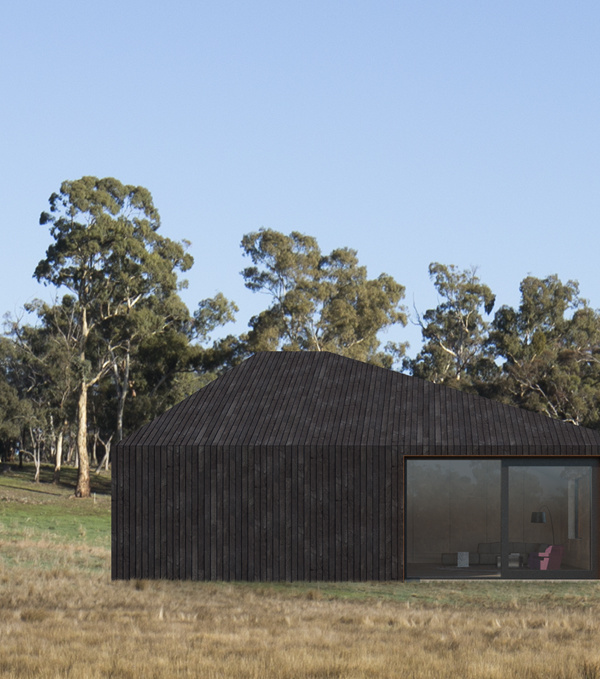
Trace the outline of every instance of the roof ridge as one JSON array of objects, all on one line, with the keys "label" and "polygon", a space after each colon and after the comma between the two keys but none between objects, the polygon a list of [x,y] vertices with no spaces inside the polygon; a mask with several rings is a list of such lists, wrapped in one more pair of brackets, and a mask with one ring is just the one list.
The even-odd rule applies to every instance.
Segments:
[{"label": "roof ridge", "polygon": [[592,448],[600,455],[600,432],[553,419],[544,414],[524,410],[512,405],[329,352],[257,352],[123,440],[121,445],[268,445],[393,446],[412,454],[425,454],[429,451],[460,449],[496,454],[504,446],[537,453],[564,450],[568,454],[588,454]]}]

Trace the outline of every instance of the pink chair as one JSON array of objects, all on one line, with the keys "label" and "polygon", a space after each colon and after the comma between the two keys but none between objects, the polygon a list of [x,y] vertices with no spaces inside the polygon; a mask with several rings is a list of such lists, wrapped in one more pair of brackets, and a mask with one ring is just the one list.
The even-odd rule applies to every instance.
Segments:
[{"label": "pink chair", "polygon": [[550,545],[545,551],[536,553],[530,553],[528,563],[529,569],[546,570],[558,570],[560,567],[564,550],[564,546],[560,545]]}]

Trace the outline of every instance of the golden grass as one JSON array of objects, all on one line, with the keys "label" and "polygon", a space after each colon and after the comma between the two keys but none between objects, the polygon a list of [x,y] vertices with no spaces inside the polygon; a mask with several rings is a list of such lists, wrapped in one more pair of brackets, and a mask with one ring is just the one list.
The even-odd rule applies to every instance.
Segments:
[{"label": "golden grass", "polygon": [[[274,586],[245,584],[154,582],[109,582],[109,551],[105,548],[61,545],[56,568],[0,566],[0,677],[238,677],[242,678],[353,677],[478,678],[600,678],[600,588],[593,582],[567,586],[581,588],[581,595],[564,596],[560,585],[519,584],[531,590],[523,602],[510,597],[511,583],[446,583],[380,584],[374,586],[379,595],[374,597],[368,585],[349,585],[332,588],[302,585]],[[35,549],[55,550],[60,546],[23,540],[23,562],[31,563]],[[486,605],[485,592],[494,588],[503,588],[507,598],[494,606]],[[457,605],[435,602],[436,591],[441,599],[454,596]]]}]

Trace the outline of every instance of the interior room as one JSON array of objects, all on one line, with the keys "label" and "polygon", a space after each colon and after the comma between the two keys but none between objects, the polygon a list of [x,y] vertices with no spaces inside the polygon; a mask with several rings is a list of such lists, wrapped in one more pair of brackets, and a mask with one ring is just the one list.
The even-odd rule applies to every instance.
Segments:
[{"label": "interior room", "polygon": [[429,458],[406,460],[406,577],[423,578],[529,578],[593,577],[592,522],[594,460],[544,459],[466,459]]}]

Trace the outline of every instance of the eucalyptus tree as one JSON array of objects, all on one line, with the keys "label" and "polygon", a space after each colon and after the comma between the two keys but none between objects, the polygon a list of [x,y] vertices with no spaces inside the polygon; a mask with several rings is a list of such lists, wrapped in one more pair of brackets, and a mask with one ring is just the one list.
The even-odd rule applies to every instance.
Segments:
[{"label": "eucalyptus tree", "polygon": [[5,459],[9,451],[17,441],[21,440],[22,424],[23,420],[28,418],[29,413],[25,414],[23,411],[23,404],[19,398],[16,389],[3,379],[0,379],[0,460]]},{"label": "eucalyptus tree", "polygon": [[502,375],[497,385],[497,396],[522,407],[545,413],[552,417],[579,424],[597,427],[600,423],[600,315],[580,296],[578,282],[572,281],[563,284],[554,274],[543,279],[529,276],[520,283],[521,301],[518,309],[503,305],[496,313],[489,339],[489,349],[502,363]]},{"label": "eucalyptus tree", "polygon": [[486,355],[485,348],[489,325],[484,316],[490,314],[495,302],[495,297],[490,288],[482,283],[475,268],[460,270],[454,265],[449,266],[434,262],[429,265],[429,275],[438,294],[439,302],[435,308],[429,309],[421,316],[417,313],[417,321],[421,328],[424,344],[416,359],[405,360],[404,367],[414,375],[435,382],[447,384],[462,388],[473,388],[484,374],[489,380],[489,374],[494,372],[494,362]]},{"label": "eucalyptus tree", "polygon": [[[110,373],[117,361],[130,355],[132,337],[124,321],[151,297],[167,298],[178,289],[177,272],[189,269],[193,261],[183,245],[159,235],[160,218],[149,191],[143,187],[123,184],[114,178],[101,179],[87,176],[77,180],[63,182],[59,191],[49,197],[49,210],[41,213],[40,224],[49,226],[53,242],[33,273],[37,280],[67,291],[73,300],[75,328],[71,340],[77,359],[77,443],[79,464],[76,494],[81,497],[90,495],[89,460],[87,445],[87,413],[88,390]],[[127,390],[129,384],[123,382],[122,387]]]},{"label": "eucalyptus tree", "polygon": [[10,449],[14,449],[17,442],[23,441],[23,434],[32,420],[33,414],[32,404],[23,395],[26,383],[23,377],[23,367],[18,359],[15,344],[6,337],[0,337],[0,450],[4,459]]},{"label": "eucalyptus tree", "polygon": [[[232,361],[233,351],[230,345],[238,346],[239,339],[229,337],[211,343],[211,334],[216,328],[233,320],[237,307],[220,293],[211,298],[201,300],[192,317],[179,298],[168,298],[166,306],[161,304],[162,316],[156,307],[150,304],[139,317],[140,328],[144,328],[132,354],[127,373],[123,373],[120,379],[127,382],[130,396],[127,410],[123,412],[123,427],[128,430],[140,427],[204,385]],[[113,387],[118,394],[118,381],[112,378]],[[113,396],[111,400],[116,403],[121,400]]]},{"label": "eucalyptus tree", "polygon": [[262,229],[244,236],[241,245],[245,255],[251,258],[253,265],[242,270],[246,287],[255,292],[267,293],[271,300],[270,306],[250,320],[250,331],[247,337],[249,350],[292,350],[329,351],[365,361],[389,365],[393,362],[391,354],[380,351],[379,331],[396,324],[406,325],[405,309],[401,302],[404,297],[404,287],[384,272],[376,279],[368,279],[366,267],[359,265],[356,251],[346,248],[335,249],[328,255],[323,255],[315,238],[296,232],[286,235],[270,229]]},{"label": "eucalyptus tree", "polygon": [[37,299],[25,305],[26,311],[37,316],[37,322],[31,326],[12,319],[9,323],[8,335],[13,343],[24,382],[23,397],[32,404],[36,417],[36,430],[40,438],[48,444],[54,453],[55,464],[54,481],[59,483],[64,437],[71,432],[70,421],[73,417],[74,399],[77,383],[77,358],[72,349],[73,340],[76,329],[74,299],[69,295],[65,295],[60,304],[50,304]]},{"label": "eucalyptus tree", "polygon": [[117,442],[123,438],[124,415],[126,402],[136,381],[136,376],[139,371],[140,347],[152,336],[170,336],[172,332],[185,334],[191,320],[187,308],[176,292],[172,291],[168,296],[149,296],[128,309],[121,315],[113,319],[112,323],[100,327],[103,345],[108,347],[110,358],[110,380],[113,388],[114,412],[114,431]]}]

